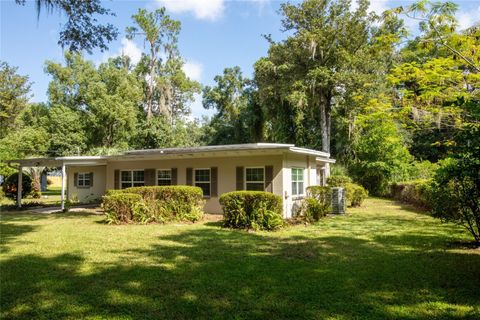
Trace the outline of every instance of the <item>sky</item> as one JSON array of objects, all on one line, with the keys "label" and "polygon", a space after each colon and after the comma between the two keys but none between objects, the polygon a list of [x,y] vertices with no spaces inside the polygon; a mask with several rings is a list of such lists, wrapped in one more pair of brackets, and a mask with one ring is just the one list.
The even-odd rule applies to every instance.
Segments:
[{"label": "sky", "polygon": [[[200,82],[204,85],[213,85],[215,76],[222,73],[226,67],[240,66],[246,76],[251,76],[253,72],[253,64],[261,57],[267,54],[268,44],[263,35],[271,34],[274,40],[280,40],[286,37],[281,30],[281,18],[278,12],[281,2],[274,0],[253,0],[237,1],[215,0],[114,0],[102,2],[104,6],[116,13],[115,17],[100,17],[99,22],[109,22],[115,25],[120,32],[119,37],[109,44],[109,52],[94,51],[91,55],[85,52],[85,57],[98,64],[123,52],[137,62],[142,52],[146,49],[141,41],[130,41],[125,38],[125,27],[133,25],[131,17],[140,7],[151,10],[164,6],[171,17],[181,21],[182,27],[179,39],[179,49],[185,60],[184,70],[189,77]],[[32,102],[46,102],[48,85],[50,78],[44,71],[45,60],[63,62],[63,50],[57,43],[60,29],[66,18],[57,12],[51,13],[42,12],[38,21],[34,1],[28,0],[25,6],[17,5],[14,0],[0,0],[0,60],[8,62],[12,66],[18,67],[18,74],[28,75],[32,84]],[[456,1],[459,6],[457,17],[461,28],[465,28],[480,20],[480,0]],[[389,0],[372,0],[370,10],[379,13],[388,8],[411,4],[411,1]],[[201,103],[201,97],[197,96],[191,106],[193,118],[212,114],[212,110],[205,110]]]}]

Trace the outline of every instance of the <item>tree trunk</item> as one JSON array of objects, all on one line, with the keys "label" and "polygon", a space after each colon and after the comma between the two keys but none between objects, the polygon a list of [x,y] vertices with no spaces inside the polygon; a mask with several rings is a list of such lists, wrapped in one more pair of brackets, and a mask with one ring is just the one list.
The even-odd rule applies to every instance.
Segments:
[{"label": "tree trunk", "polygon": [[320,125],[322,148],[322,152],[330,153],[331,126],[331,94],[320,91],[319,96],[319,103],[320,121]]}]

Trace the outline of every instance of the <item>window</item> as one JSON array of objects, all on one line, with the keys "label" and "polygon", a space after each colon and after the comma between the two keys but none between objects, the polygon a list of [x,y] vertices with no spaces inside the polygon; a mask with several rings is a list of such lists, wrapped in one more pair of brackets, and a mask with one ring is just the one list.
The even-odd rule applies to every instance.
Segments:
[{"label": "window", "polygon": [[91,180],[90,173],[78,173],[77,180],[77,187],[90,187],[91,185]]},{"label": "window", "polygon": [[303,195],[304,193],[304,169],[302,168],[292,168],[291,171],[292,175],[291,179],[292,183],[292,195]]},{"label": "window", "polygon": [[210,188],[211,184],[210,169],[195,169],[194,172],[194,185],[201,188],[203,192],[204,197],[209,197],[210,195]]},{"label": "window", "polygon": [[144,186],[144,170],[131,170],[127,171],[121,171],[121,187],[122,189],[130,187],[140,186]]},{"label": "window", "polygon": [[172,173],[170,169],[166,170],[162,169],[157,171],[157,185],[160,186],[168,186],[172,184]]},{"label": "window", "polygon": [[264,180],[265,174],[263,166],[258,168],[246,168],[245,177],[246,175],[245,184],[245,188],[246,190],[257,191],[265,191],[265,182]]}]

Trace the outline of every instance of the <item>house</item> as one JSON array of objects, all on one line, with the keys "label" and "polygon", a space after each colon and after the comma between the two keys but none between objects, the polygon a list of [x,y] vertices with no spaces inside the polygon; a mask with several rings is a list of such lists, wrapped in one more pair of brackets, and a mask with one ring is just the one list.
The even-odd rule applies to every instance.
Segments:
[{"label": "house", "polygon": [[[134,150],[111,156],[75,156],[13,160],[9,161],[10,165],[15,165],[19,167],[44,166],[62,168],[62,209],[65,199],[77,200],[82,203],[99,201],[108,189],[118,189],[137,186],[172,185],[193,185],[202,188],[206,202],[204,210],[209,213],[222,213],[218,198],[223,193],[236,190],[263,190],[280,195],[284,200],[284,218],[290,217],[305,194],[306,187],[313,185],[323,185],[329,174],[329,164],[334,162],[328,153],[294,146],[290,144],[258,143],[254,144],[244,144],[160,149]],[[21,206],[20,196],[17,204]]]}]

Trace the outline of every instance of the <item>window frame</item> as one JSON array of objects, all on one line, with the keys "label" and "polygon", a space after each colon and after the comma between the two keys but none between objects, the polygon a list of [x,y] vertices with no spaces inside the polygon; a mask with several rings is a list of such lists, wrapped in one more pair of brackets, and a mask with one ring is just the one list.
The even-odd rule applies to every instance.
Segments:
[{"label": "window frame", "polygon": [[[291,170],[291,192],[292,196],[299,197],[305,196],[305,168],[299,167],[292,167]],[[293,175],[294,170],[301,170],[302,172],[302,179],[301,181],[295,180],[294,182]],[[295,194],[294,195],[293,188],[294,190],[293,186],[295,182],[297,185],[297,193]],[[302,183],[303,187],[302,188],[301,193],[298,193],[299,187],[298,183]]]},{"label": "window frame", "polygon": [[[171,186],[172,184],[172,169],[157,169],[156,172],[156,185],[159,186]],[[170,175],[170,178],[168,179],[160,179],[159,174],[162,171],[168,171]],[[167,181],[171,181],[170,182],[168,185],[164,184],[159,184],[159,180]]]},{"label": "window frame", "polygon": [[[133,183],[143,183],[143,186],[145,186],[145,169],[128,169],[124,170],[120,170],[119,184],[120,190],[125,189],[130,187],[134,187]],[[134,181],[133,178],[133,172],[135,172],[136,171],[142,171],[144,174],[143,181]],[[122,178],[122,173],[125,172],[129,172],[130,174],[130,181],[124,181]],[[123,188],[123,183],[130,183],[130,186]]]},{"label": "window frame", "polygon": [[[244,190],[247,190],[248,192],[247,185],[250,183],[255,183],[260,184],[258,183],[263,183],[263,187],[261,191],[265,191],[265,166],[256,166],[252,167],[245,167],[244,170]],[[250,169],[262,169],[263,171],[263,181],[248,181],[247,178],[247,170]]]},{"label": "window frame", "polygon": [[[193,177],[192,178],[193,186],[197,186],[197,183],[204,184],[209,184],[209,194],[207,195],[203,194],[203,197],[206,198],[210,198],[211,196],[211,185],[212,181],[211,176],[211,168],[193,168],[193,172],[192,173]],[[196,178],[196,171],[200,171],[201,170],[208,170],[209,174],[209,180],[207,181],[197,181]],[[203,192],[203,189],[202,190]]]},{"label": "window frame", "polygon": [[[90,188],[92,184],[90,173],[91,172],[78,172],[77,175],[77,179],[76,184],[77,188]],[[83,185],[80,184],[80,181],[83,181]],[[88,185],[85,184],[85,181],[88,181]],[[88,177],[88,179],[84,179],[87,177]],[[80,177],[83,176],[83,178]]]}]

